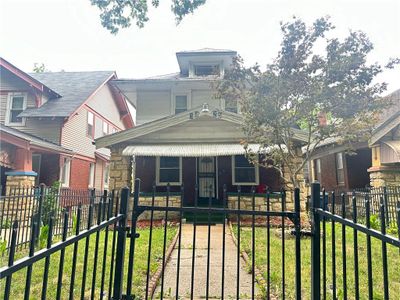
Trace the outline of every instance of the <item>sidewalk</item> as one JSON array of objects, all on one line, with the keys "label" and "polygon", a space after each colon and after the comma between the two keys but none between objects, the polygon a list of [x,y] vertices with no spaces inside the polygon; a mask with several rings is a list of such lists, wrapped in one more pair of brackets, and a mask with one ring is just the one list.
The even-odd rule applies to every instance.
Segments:
[{"label": "sidewalk", "polygon": [[[223,227],[221,223],[215,226],[211,226],[210,263],[209,299],[217,299],[221,298],[222,281],[222,237]],[[206,293],[207,251],[208,225],[198,225],[196,231],[195,267],[194,276],[194,291],[193,295],[194,299],[205,299]],[[193,224],[183,224],[182,229],[182,238],[180,268],[179,298],[184,299],[190,299],[192,269],[193,233]],[[229,230],[228,226],[226,226],[225,247],[225,270],[224,298],[228,299],[232,298],[236,298],[237,262],[237,248],[233,242]],[[176,297],[177,259],[178,253],[178,241],[166,266],[164,278],[164,298],[168,299]],[[247,271],[243,259],[241,259],[240,278],[240,299],[251,299],[251,275]],[[160,298],[161,284],[161,277],[159,284],[154,294],[155,299]],[[256,296],[258,291],[256,287]]]}]

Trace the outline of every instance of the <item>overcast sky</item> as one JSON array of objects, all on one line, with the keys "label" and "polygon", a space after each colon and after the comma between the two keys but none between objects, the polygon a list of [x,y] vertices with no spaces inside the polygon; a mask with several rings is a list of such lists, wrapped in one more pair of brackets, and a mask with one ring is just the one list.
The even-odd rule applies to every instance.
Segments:
[{"label": "overcast sky", "polygon": [[[134,26],[123,30],[115,36],[101,26],[98,9],[90,4],[90,0],[0,0],[0,55],[24,71],[31,72],[35,62],[45,64],[46,68],[52,71],[61,71],[115,70],[120,78],[137,78],[179,71],[174,52],[206,47],[231,49],[238,51],[248,65],[258,62],[262,65],[269,63],[276,56],[281,39],[279,24],[280,20],[289,21],[294,14],[310,23],[317,18],[329,14],[337,28],[334,32],[334,36],[343,37],[352,29],[365,31],[376,47],[370,57],[370,62],[386,63],[389,57],[400,57],[400,0],[324,0],[209,0],[192,15],[187,16],[179,26],[175,25],[174,17],[170,10],[171,0],[162,0],[159,8],[150,10],[150,20],[142,30]],[[396,70],[386,71],[378,79],[389,83],[388,93],[400,88],[400,66]]]}]

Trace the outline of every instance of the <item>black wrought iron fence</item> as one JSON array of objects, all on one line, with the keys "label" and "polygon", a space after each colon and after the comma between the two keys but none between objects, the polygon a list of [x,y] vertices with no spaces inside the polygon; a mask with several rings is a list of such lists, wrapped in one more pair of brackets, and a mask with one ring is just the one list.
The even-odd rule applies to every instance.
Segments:
[{"label": "black wrought iron fence", "polygon": [[[117,251],[116,245],[117,231],[113,230],[119,225],[123,232],[126,225],[129,194],[126,190],[121,199],[113,193],[102,195],[97,203],[90,201],[86,204],[82,204],[85,199],[76,203],[77,210],[68,210],[73,205],[67,206],[61,212],[60,224],[56,224],[55,209],[49,217],[45,245],[37,246],[35,235],[39,226],[35,218],[29,231],[28,253],[25,257],[23,252],[17,251],[21,220],[15,219],[12,223],[10,243],[6,266],[0,268],[0,290],[6,300],[20,298],[22,293],[24,299],[36,298],[47,299],[76,299],[79,294],[81,299],[111,299],[113,290],[115,265],[119,263],[116,255]],[[73,226],[73,231],[69,230],[71,216],[77,221]],[[61,236],[58,238],[54,235],[58,225],[61,229]],[[87,217],[84,216],[84,205],[88,206]],[[44,272],[37,272],[41,267]]]},{"label": "black wrought iron fence", "polygon": [[[37,246],[36,236],[39,219],[33,218],[29,233],[28,254],[16,248],[21,220],[13,220],[6,266],[0,268],[0,289],[4,294],[4,299],[29,298],[74,299],[168,299],[172,298],[271,299],[363,299],[395,299],[400,293],[400,254],[400,233],[389,235],[387,231],[384,201],[379,206],[379,229],[374,229],[371,222],[371,200],[367,197],[364,217],[358,215],[356,196],[351,199],[349,214],[347,196],[321,192],[319,183],[313,183],[310,208],[312,239],[302,239],[300,190],[295,188],[291,198],[286,192],[257,194],[254,188],[245,195],[238,186],[237,193],[227,194],[225,187],[221,206],[214,206],[211,195],[206,206],[198,204],[198,187],[194,187],[194,201],[185,201],[184,187],[179,193],[170,193],[169,185],[163,195],[156,194],[156,186],[149,197],[140,197],[140,180],[136,180],[133,196],[127,188],[122,189],[120,198],[113,193],[95,194],[73,203],[75,195],[65,198],[58,196],[64,207],[61,211],[61,236],[55,236],[57,212],[54,208],[50,214],[45,244]],[[400,201],[396,208],[396,223],[400,226]],[[193,214],[192,223],[188,224],[187,214]],[[67,208],[77,204],[76,212]],[[86,218],[83,209],[86,204],[88,209]],[[71,231],[70,218],[74,218]],[[222,216],[218,222],[215,215]]]},{"label": "black wrought iron fence", "polygon": [[[334,193],[321,192],[319,183],[312,183],[311,204],[312,226],[312,251],[311,255],[312,261],[312,299],[346,299],[350,298],[359,299],[397,299],[400,288],[400,275],[399,271],[400,261],[400,201],[396,202],[392,217],[397,226],[390,236],[387,231],[388,210],[390,206],[384,200],[384,191],[375,194],[379,197],[379,206],[374,208],[371,203],[378,200],[370,197],[371,193],[367,193],[359,199],[357,193],[353,193],[350,200],[347,194],[338,195]],[[374,221],[372,213],[378,214],[378,218]],[[363,204],[360,210],[360,200]]]},{"label": "black wrought iron fence", "polygon": [[[89,209],[89,205],[92,204],[94,211],[98,212],[100,200],[107,195],[106,192],[98,191],[93,189],[89,190],[63,189],[48,187],[41,185],[40,187],[24,188],[8,188],[6,196],[0,196],[0,249],[9,249],[11,244],[12,231],[12,225],[18,220],[18,226],[16,240],[16,245],[19,249],[23,248],[27,248],[30,241],[30,235],[33,222],[37,223],[34,236],[36,240],[39,239],[42,231],[48,231],[51,216],[53,219],[53,225],[52,234],[59,237],[63,232],[63,211],[68,211],[67,231],[70,233],[77,221],[76,219],[78,207],[81,206],[81,225],[88,221]],[[95,222],[98,214],[94,213],[94,220]]]}]

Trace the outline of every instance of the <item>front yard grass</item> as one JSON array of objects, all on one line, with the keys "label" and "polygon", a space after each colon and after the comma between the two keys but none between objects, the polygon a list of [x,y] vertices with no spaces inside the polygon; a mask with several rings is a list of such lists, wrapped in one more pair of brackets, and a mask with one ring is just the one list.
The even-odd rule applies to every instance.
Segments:
[{"label": "front yard grass", "polygon": [[[282,257],[281,228],[271,228],[271,270],[271,293],[279,298],[282,298]],[[285,238],[285,294],[288,299],[295,299],[295,241],[294,237]],[[379,240],[372,238],[372,262],[373,284],[373,299],[384,299],[383,291],[382,244]],[[400,294],[400,253],[398,248],[387,244],[388,256],[389,290],[390,299],[396,299]],[[310,293],[311,289],[311,238],[301,238],[301,269],[302,299],[311,299]],[[368,299],[367,252],[366,236],[358,232],[358,240],[360,299]],[[347,299],[354,299],[354,291],[355,293],[353,232],[352,228],[346,228],[346,249],[347,271]],[[267,231],[266,227],[256,227],[255,232],[256,240],[255,261],[256,265],[266,280],[267,272]],[[343,285],[342,235],[341,225],[336,224],[336,248],[336,282],[338,299],[343,299]],[[326,282],[327,290],[327,299],[332,299],[332,225],[326,222],[326,253],[327,278]],[[251,227],[241,227],[241,250],[246,252],[252,261],[252,248],[251,244],[252,232]],[[233,226],[234,233],[237,237],[237,226]],[[323,277],[321,273],[321,291],[323,284]],[[321,272],[323,258],[321,253]],[[322,254],[322,240],[321,242],[321,252]],[[259,288],[265,291],[265,287]]]},{"label": "front yard grass", "polygon": [[[141,228],[136,230],[140,235],[136,242],[134,261],[133,293],[137,295],[137,299],[143,298],[146,284],[149,232],[149,228]],[[155,273],[162,260],[164,229],[159,227],[153,227],[150,272],[151,276]],[[55,299],[56,295],[59,265],[60,259],[60,251],[51,256],[48,280],[47,299]],[[44,265],[44,258],[33,265],[32,281],[30,295],[30,299],[40,299],[43,279]],[[85,239],[79,241],[78,253],[74,291],[74,299],[79,299],[81,295],[85,243]],[[71,274],[73,250],[73,245],[66,247],[61,299],[68,299]],[[12,281],[10,299],[23,299],[25,287],[26,273],[26,268],[25,268],[13,274]],[[95,234],[90,237],[88,263],[85,290],[85,299],[90,299],[94,259],[96,235]],[[103,255],[105,238],[104,230],[100,235],[96,274],[96,279],[95,300],[100,298],[100,291]],[[105,277],[105,292],[104,299],[108,298],[109,283],[110,275],[111,251],[113,236],[113,231],[109,230],[106,268]],[[126,290],[126,284],[129,253],[129,239],[126,239],[124,287],[123,294]],[[167,235],[167,248],[177,233],[177,226],[168,226]],[[2,300],[5,282],[4,278],[0,283],[0,298]],[[0,266],[7,265],[7,256],[0,257]],[[20,252],[16,254],[16,259],[26,256],[26,252]]]}]

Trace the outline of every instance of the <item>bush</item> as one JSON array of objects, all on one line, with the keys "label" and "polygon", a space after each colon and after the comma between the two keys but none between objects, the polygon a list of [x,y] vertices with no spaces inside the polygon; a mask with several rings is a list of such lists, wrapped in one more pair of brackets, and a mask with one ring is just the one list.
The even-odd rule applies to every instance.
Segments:
[{"label": "bush", "polygon": [[42,212],[41,216],[42,224],[45,225],[49,225],[51,216],[55,216],[55,220],[58,220],[57,216],[54,214],[58,211],[57,206],[59,205],[58,200],[59,200],[58,193],[60,186],[60,182],[57,181],[53,183],[53,184],[49,189],[47,194],[44,195],[42,206]]}]

